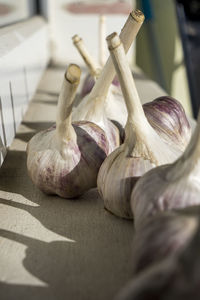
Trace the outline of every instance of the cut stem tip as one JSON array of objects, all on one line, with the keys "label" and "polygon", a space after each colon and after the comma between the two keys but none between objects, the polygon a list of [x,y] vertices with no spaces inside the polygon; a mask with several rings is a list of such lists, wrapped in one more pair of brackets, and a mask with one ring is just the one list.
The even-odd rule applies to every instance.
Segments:
[{"label": "cut stem tip", "polygon": [[77,34],[73,36],[72,39],[73,43],[76,44],[82,40]]},{"label": "cut stem tip", "polygon": [[121,43],[121,41],[117,33],[115,32],[113,33],[108,36],[107,35],[106,41],[107,39],[108,49],[110,50],[114,50],[115,48],[119,47],[119,46]]},{"label": "cut stem tip", "polygon": [[66,72],[65,76],[68,81],[73,84],[75,83],[79,83],[81,74],[81,70],[79,66],[75,64],[70,64]]},{"label": "cut stem tip", "polygon": [[136,9],[132,11],[131,14],[131,15],[135,21],[139,23],[143,23],[145,18],[144,14],[143,13],[143,12],[138,9]]}]

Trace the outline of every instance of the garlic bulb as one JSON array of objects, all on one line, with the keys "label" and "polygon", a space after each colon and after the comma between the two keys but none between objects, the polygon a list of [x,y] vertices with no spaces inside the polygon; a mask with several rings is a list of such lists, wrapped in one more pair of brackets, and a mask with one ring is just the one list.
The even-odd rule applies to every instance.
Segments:
[{"label": "garlic bulb", "polygon": [[198,227],[192,239],[182,251],[174,256],[166,259],[161,263],[153,266],[145,271],[140,273],[139,276],[133,278],[119,294],[115,299],[118,300],[147,300],[151,299],[168,300],[187,300],[189,299],[196,300],[200,299],[199,283],[200,273],[200,262],[199,258],[200,240],[199,219],[198,221]]},{"label": "garlic bulb", "polygon": [[166,142],[174,147],[176,147],[182,151],[184,151],[190,139],[191,135],[191,129],[183,107],[180,102],[173,98],[169,96],[163,96],[155,99],[154,101],[144,104],[143,107],[145,114],[150,124]]},{"label": "garlic bulb", "polygon": [[167,212],[156,215],[154,218],[149,218],[144,221],[137,229],[136,233],[134,234],[133,245],[132,254],[133,252],[133,269],[134,275],[150,267],[154,264],[160,263],[163,260],[173,255],[177,255],[190,241],[192,237],[193,237],[198,225],[197,218],[193,216],[178,215],[173,212]]},{"label": "garlic bulb", "polygon": [[[106,118],[112,119],[118,122],[122,125],[125,124],[127,116],[126,108],[124,107],[122,100],[116,100],[115,94],[118,94],[118,91],[116,92],[117,87],[111,84],[115,75],[114,67],[112,63],[112,59],[110,57],[106,63],[99,76],[90,94],[83,99],[73,113],[73,120],[88,120],[93,122],[103,128],[108,136],[108,140],[113,137],[116,133],[114,129],[113,124]],[[138,10],[134,10],[129,16],[125,25],[121,32],[120,37],[124,43],[126,52],[127,52],[129,48],[137,34],[144,20],[144,14]],[[117,101],[122,103],[122,104],[116,113],[115,107],[117,107],[116,102]],[[113,150],[118,146],[117,143],[111,148]],[[109,91],[110,84],[111,86],[111,90]],[[112,90],[112,89],[114,89],[114,94]]]},{"label": "garlic bulb", "polygon": [[103,130],[93,123],[84,121],[71,124],[71,117],[73,102],[79,81],[81,72],[79,67],[73,64],[69,66],[65,75],[58,102],[56,126],[54,126],[38,133],[29,141],[27,148],[27,167],[29,175],[36,186],[44,192],[48,194],[56,194],[62,197],[69,198],[77,197],[89,189],[96,186],[97,174],[100,166],[108,153],[108,143]]},{"label": "garlic bulb", "polygon": [[141,104],[125,54],[124,50],[118,35],[115,33],[107,37],[107,40],[111,54],[121,86],[128,112],[128,117],[125,129],[125,139],[124,143],[106,158],[99,171],[97,183],[99,191],[104,201],[104,207],[119,217],[132,218],[132,213],[130,205],[130,197],[132,189],[139,177],[154,167],[165,163],[174,161],[180,154],[177,150],[165,143],[163,141],[158,135],[155,130],[151,127],[146,118]]},{"label": "garlic bulb", "polygon": [[132,209],[134,216],[136,226],[140,222],[145,218],[153,215],[161,211],[183,208],[188,206],[199,205],[200,203],[200,126],[200,115],[199,113],[198,122],[195,131],[192,136],[191,140],[182,156],[172,164],[161,166],[147,173],[139,180],[132,193],[131,200]]}]

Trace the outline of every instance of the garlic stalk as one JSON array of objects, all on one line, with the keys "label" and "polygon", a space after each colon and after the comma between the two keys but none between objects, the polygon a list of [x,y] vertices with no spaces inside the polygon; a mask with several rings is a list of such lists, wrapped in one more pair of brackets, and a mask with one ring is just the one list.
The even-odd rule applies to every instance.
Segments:
[{"label": "garlic stalk", "polygon": [[105,63],[106,59],[106,54],[105,52],[106,48],[106,44],[105,40],[106,36],[106,19],[105,15],[99,15],[99,61],[101,66],[103,67]]},{"label": "garlic stalk", "polygon": [[75,95],[79,82],[81,73],[80,68],[76,65],[71,64],[68,68],[65,74],[58,102],[56,125],[46,130],[37,133],[29,142],[27,148],[27,167],[29,175],[36,186],[44,192],[48,194],[56,194],[62,197],[69,198],[77,197],[89,189],[96,186],[97,174],[100,166],[108,153],[108,143],[103,130],[93,123],[84,121],[71,124],[71,118],[73,103]]},{"label": "garlic stalk", "polygon": [[161,262],[167,258],[176,255],[181,251],[188,245],[195,233],[197,229],[198,225],[198,219],[194,216],[188,216],[183,214],[179,215],[173,212],[167,212],[156,215],[154,218],[149,218],[144,221],[137,229],[134,235],[132,252],[133,260],[133,271],[134,275],[144,271],[153,265]]},{"label": "garlic stalk", "polygon": [[90,73],[93,77],[97,77],[98,76],[100,71],[100,67],[93,58],[90,54],[83,41],[82,38],[80,38],[77,34],[73,36],[72,39],[75,46],[79,52],[84,61],[88,68]]},{"label": "garlic stalk", "polygon": [[124,49],[117,34],[114,33],[107,37],[108,46],[114,63],[128,111],[128,117],[125,129],[125,139],[124,143],[106,158],[100,169],[97,183],[99,191],[104,201],[104,207],[119,217],[132,218],[132,213],[130,205],[130,197],[132,189],[139,177],[154,167],[165,163],[174,161],[180,154],[177,150],[170,147],[165,143],[163,141],[152,127],[151,127],[146,118],[141,104],[125,54]]},{"label": "garlic stalk", "polygon": [[132,209],[134,216],[136,226],[140,222],[147,217],[155,214],[161,211],[183,208],[188,206],[199,205],[200,203],[200,126],[200,114],[199,114],[196,128],[192,136],[191,140],[182,156],[172,164],[159,167],[149,172],[139,180],[132,193],[131,199]]},{"label": "garlic stalk", "polygon": [[[175,146],[182,151],[184,150],[190,138],[191,132],[190,126],[181,103],[169,96],[163,96],[165,97],[160,97],[151,102],[147,103],[143,106],[145,114],[150,124],[169,145]],[[121,136],[123,141],[124,132],[121,127],[125,126],[127,118],[127,110],[121,93],[121,89],[118,87],[119,81],[115,78],[110,87],[109,94],[107,97],[108,101],[105,101],[104,109],[105,111],[106,117],[115,122],[121,132]],[[132,20],[132,31],[136,27],[140,27],[143,21],[144,17],[141,12],[136,11],[132,13],[133,18],[129,18],[122,31],[122,38],[127,30],[131,31],[130,25]],[[92,69],[90,66],[94,60],[88,53],[87,49],[82,45],[83,41],[79,37],[75,36],[74,39],[77,44],[76,46],[80,48],[79,51],[82,55],[84,60],[87,61],[88,56],[88,66],[92,70],[91,73],[94,73],[95,68],[97,68],[97,64],[93,63]],[[92,109],[94,102],[89,102],[94,99],[90,97],[83,99],[81,104],[78,108],[77,112],[74,113],[74,118],[77,119],[82,116],[85,119],[85,111]],[[92,89],[94,82],[93,78],[91,76],[87,76],[82,88],[81,96],[85,96]],[[84,110],[84,102],[89,101],[88,109]],[[107,80],[104,71],[103,79]],[[80,108],[82,111],[80,114]],[[135,36],[137,32],[133,35]],[[126,47],[126,40],[125,45]]]},{"label": "garlic stalk", "polygon": [[[82,38],[80,37],[76,34],[72,38],[74,44],[84,61],[88,68],[90,74],[87,74],[83,82],[81,92],[81,97],[85,97],[88,93],[89,94],[92,89],[94,85],[96,80],[100,74],[101,70],[100,66],[97,64],[95,60],[91,55],[85,45]],[[113,93],[118,95],[120,93],[121,96],[120,90],[118,90],[119,86],[119,83],[116,76],[112,82],[111,89]]]},{"label": "garlic stalk", "polygon": [[82,88],[80,94],[81,97],[85,97],[88,93],[89,94],[93,87],[95,83],[96,78],[98,77],[100,72],[100,68],[99,66],[93,58],[86,47],[82,39],[77,34],[72,37],[73,42],[75,46],[79,52],[84,61],[87,66],[90,73],[89,75],[88,73],[83,81]]},{"label": "garlic stalk", "polygon": [[[73,114],[73,120],[87,120],[91,121],[95,123],[105,130],[109,140],[112,140],[114,135],[116,137],[116,129],[111,122],[107,120],[107,116],[111,120],[113,115],[113,110],[115,110],[116,102],[116,98],[111,96],[111,92],[108,94],[110,86],[113,80],[115,73],[114,67],[112,63],[112,59],[110,57],[106,63],[99,76],[90,94],[81,101],[79,105],[76,109]],[[134,10],[129,16],[125,25],[121,32],[120,36],[125,45],[125,49],[127,53],[129,48],[137,34],[143,22],[144,18],[143,13],[138,10]],[[122,110],[120,113],[114,113],[115,118],[114,120],[122,124],[121,119],[121,115],[123,119],[124,118]],[[111,150],[115,149],[117,145],[116,141],[111,148]],[[111,117],[108,113],[108,111],[112,112]]]},{"label": "garlic stalk", "polygon": [[149,268],[144,272],[141,272],[138,276],[133,278],[119,294],[115,299],[118,300],[143,300],[148,299],[171,300],[187,300],[189,299],[196,300],[200,299],[199,283],[200,271],[200,262],[199,258],[200,240],[199,219],[198,222],[198,227],[190,242],[177,254],[164,260],[160,263],[156,264]]}]

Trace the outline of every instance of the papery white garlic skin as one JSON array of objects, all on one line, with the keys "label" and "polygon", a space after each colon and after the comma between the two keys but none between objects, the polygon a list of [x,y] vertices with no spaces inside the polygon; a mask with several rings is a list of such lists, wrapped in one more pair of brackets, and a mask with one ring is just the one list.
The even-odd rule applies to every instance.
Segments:
[{"label": "papery white garlic skin", "polygon": [[[159,212],[164,211],[175,209],[180,209],[188,206],[199,205],[200,203],[200,177],[195,175],[194,173],[190,174],[190,173],[181,175],[174,180],[174,176],[167,176],[174,167],[176,163],[173,164],[161,166],[146,173],[137,183],[135,187],[132,192],[131,199],[131,203],[132,211],[134,215],[135,227],[147,217],[155,215]],[[196,168],[199,169],[200,165]],[[177,170],[179,167],[177,164]]]},{"label": "papery white garlic skin", "polygon": [[[118,128],[106,117],[105,110],[105,109],[101,107],[104,106],[104,102],[102,101],[101,97],[95,99],[94,100],[96,104],[91,106],[91,102],[87,101],[86,101],[84,109],[82,111],[82,102],[74,112],[72,117],[74,122],[75,121],[82,120],[86,120],[94,123],[104,130],[105,133],[109,144],[109,153],[110,153],[116,149],[120,144],[120,134]],[[88,97],[90,96],[86,96],[84,99]]]},{"label": "papery white garlic skin", "polygon": [[64,141],[63,148],[57,141],[55,127],[43,131],[35,135],[28,144],[27,151],[27,166],[29,175],[36,186],[44,192],[48,194],[56,194],[62,197],[69,198],[73,198],[79,196],[89,189],[96,186],[97,175],[100,167],[107,154],[108,146],[104,133],[98,126],[89,122],[77,122],[73,127],[77,136],[77,142],[72,141],[74,140]]},{"label": "papery white garlic skin", "polygon": [[69,198],[77,197],[89,189],[96,186],[97,173],[103,161],[108,153],[108,142],[105,136],[105,132],[96,125],[90,122],[80,122],[72,124],[71,119],[72,109],[74,102],[76,92],[80,79],[81,71],[78,65],[70,64],[65,74],[58,101],[57,110],[56,125],[48,129],[38,133],[30,140],[27,146],[27,166],[28,172],[33,182],[43,191],[48,194],[56,194],[62,197]]},{"label": "papery white garlic skin", "polygon": [[141,176],[148,170],[155,166],[148,160],[146,160],[141,157],[127,157],[127,153],[123,151],[124,146],[122,144],[120,147],[111,153],[103,163],[99,171],[97,182],[98,189],[100,194],[104,201],[104,207],[111,212],[117,216],[124,218],[131,219],[133,217],[130,205],[130,197],[132,189],[135,184],[140,176]]},{"label": "papery white garlic skin", "polygon": [[134,235],[132,251],[133,261],[133,273],[136,274],[140,272],[145,270],[153,265],[161,262],[167,258],[176,255],[186,247],[195,233],[197,229],[198,225],[198,219],[194,216],[178,215],[173,212],[167,212],[156,215],[152,218],[147,218],[138,226],[136,231]]}]

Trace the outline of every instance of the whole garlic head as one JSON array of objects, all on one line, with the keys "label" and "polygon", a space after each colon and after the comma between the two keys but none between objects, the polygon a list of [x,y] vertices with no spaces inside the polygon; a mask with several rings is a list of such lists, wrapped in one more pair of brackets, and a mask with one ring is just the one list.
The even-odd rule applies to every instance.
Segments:
[{"label": "whole garlic head", "polygon": [[123,47],[117,34],[115,33],[110,35],[107,39],[109,47],[118,76],[126,103],[128,112],[128,117],[125,129],[125,140],[123,145],[122,145],[106,158],[100,169],[98,176],[97,184],[100,194],[104,201],[104,207],[119,217],[132,218],[132,213],[130,205],[130,199],[131,191],[138,178],[151,169],[158,165],[165,164],[163,163],[174,161],[180,153],[179,152],[166,144],[162,140],[149,124],[145,116],[133,79],[125,54]]},{"label": "whole garlic head", "polygon": [[186,207],[200,204],[200,127],[200,115],[199,113],[198,123],[190,142],[182,156],[176,161],[173,164],[161,166],[150,171],[140,179],[133,190],[131,197],[131,205],[134,216],[134,220],[136,226],[147,217],[157,214],[158,212],[175,209],[180,209]]},{"label": "whole garlic head", "polygon": [[48,194],[56,194],[62,197],[69,198],[73,198],[79,196],[89,189],[96,186],[97,173],[103,161],[108,153],[108,143],[103,130],[93,123],[84,121],[71,124],[71,115],[73,103],[81,72],[79,67],[73,64],[69,66],[65,75],[58,102],[57,118],[56,125],[46,130],[37,133],[29,142],[27,146],[27,167],[29,175],[36,186],[44,192]]}]

